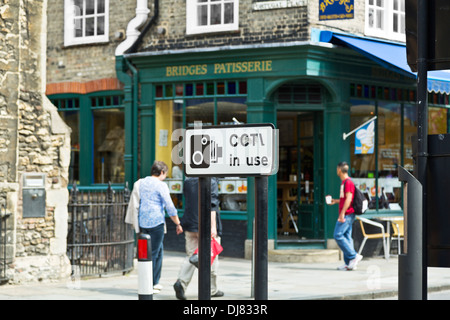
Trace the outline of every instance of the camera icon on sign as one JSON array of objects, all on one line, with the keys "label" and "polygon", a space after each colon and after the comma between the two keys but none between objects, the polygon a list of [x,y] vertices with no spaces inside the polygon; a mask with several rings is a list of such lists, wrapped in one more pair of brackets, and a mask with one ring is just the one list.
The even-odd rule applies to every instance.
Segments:
[{"label": "camera icon on sign", "polygon": [[191,151],[192,149],[190,167],[199,169],[200,168],[208,168],[211,162],[216,163],[218,159],[222,157],[222,147],[219,147],[215,141],[211,139],[209,135],[192,135],[190,143],[191,143]]}]

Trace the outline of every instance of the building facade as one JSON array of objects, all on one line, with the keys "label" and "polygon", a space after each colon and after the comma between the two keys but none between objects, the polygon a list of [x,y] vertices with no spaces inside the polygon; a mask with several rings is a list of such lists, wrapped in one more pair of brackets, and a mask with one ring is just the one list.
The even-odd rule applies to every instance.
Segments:
[{"label": "building facade", "polygon": [[[182,152],[180,137],[172,136],[174,130],[189,128],[196,121],[211,125],[232,124],[234,118],[243,123],[273,123],[280,131],[280,164],[278,173],[269,178],[269,237],[273,247],[334,248],[333,233],[338,208],[325,205],[325,195],[339,196],[339,180],[336,174],[336,163],[347,160],[351,165],[351,176],[371,201],[371,214],[402,214],[402,188],[396,174],[399,164],[412,170],[412,136],[416,130],[415,103],[416,77],[405,67],[406,61],[398,63],[390,52],[404,51],[404,1],[349,0],[337,2],[317,0],[255,1],[222,0],[218,1],[121,1],[120,7],[112,0],[81,1],[68,0],[48,5],[54,12],[48,28],[54,35],[48,43],[48,59],[47,94],[73,129],[71,179],[85,186],[95,186],[111,181],[118,184],[129,183],[149,174],[154,159],[165,161],[170,167],[168,182],[175,202],[182,215],[183,205],[181,168],[172,162],[172,154]],[[239,239],[239,251],[244,252],[244,240],[252,239],[254,211],[254,182],[252,178],[220,179],[222,217],[229,227],[225,229],[227,239]],[[436,88],[447,81],[445,77],[435,79],[430,88],[430,133],[448,132],[448,92]],[[366,127],[347,137],[342,136],[365,123]]]}]

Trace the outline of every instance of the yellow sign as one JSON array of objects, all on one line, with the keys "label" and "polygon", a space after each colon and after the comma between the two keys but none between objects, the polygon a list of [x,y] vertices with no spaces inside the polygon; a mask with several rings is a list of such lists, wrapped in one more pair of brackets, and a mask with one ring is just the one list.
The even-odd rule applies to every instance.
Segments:
[{"label": "yellow sign", "polygon": [[215,63],[212,68],[208,68],[207,64],[188,65],[180,66],[166,66],[166,77],[186,76],[206,75],[209,69],[211,71],[215,74],[229,74],[236,73],[259,72],[263,72],[272,71],[272,60],[263,60],[259,61],[247,61],[237,62]]},{"label": "yellow sign", "polygon": [[179,66],[167,66],[166,69],[166,76],[169,77],[179,76],[194,75],[203,75],[207,73],[207,66],[208,65],[205,64],[201,65]]}]

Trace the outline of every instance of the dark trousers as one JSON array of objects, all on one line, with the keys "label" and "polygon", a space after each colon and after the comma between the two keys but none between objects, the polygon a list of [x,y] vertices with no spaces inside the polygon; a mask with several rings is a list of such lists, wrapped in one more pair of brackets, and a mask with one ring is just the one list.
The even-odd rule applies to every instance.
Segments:
[{"label": "dark trousers", "polygon": [[153,228],[140,228],[141,233],[149,234],[151,238],[152,255],[153,281],[153,285],[158,284],[160,279],[162,266],[163,256],[163,251],[164,229],[164,224],[159,225]]}]

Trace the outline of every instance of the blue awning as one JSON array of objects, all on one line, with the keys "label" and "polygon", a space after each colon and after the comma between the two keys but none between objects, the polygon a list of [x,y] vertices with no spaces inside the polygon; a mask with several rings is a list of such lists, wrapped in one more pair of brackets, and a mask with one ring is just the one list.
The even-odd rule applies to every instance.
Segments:
[{"label": "blue awning", "polygon": [[[329,31],[321,31],[318,40],[321,42],[327,42],[348,47],[358,52],[381,65],[389,70],[394,71],[406,76],[417,78],[417,74],[411,70],[407,62],[406,49],[406,45],[397,43],[381,41],[379,40],[339,34]],[[432,92],[450,93],[450,72],[442,71],[429,71],[427,84],[428,86],[428,91]]]}]

